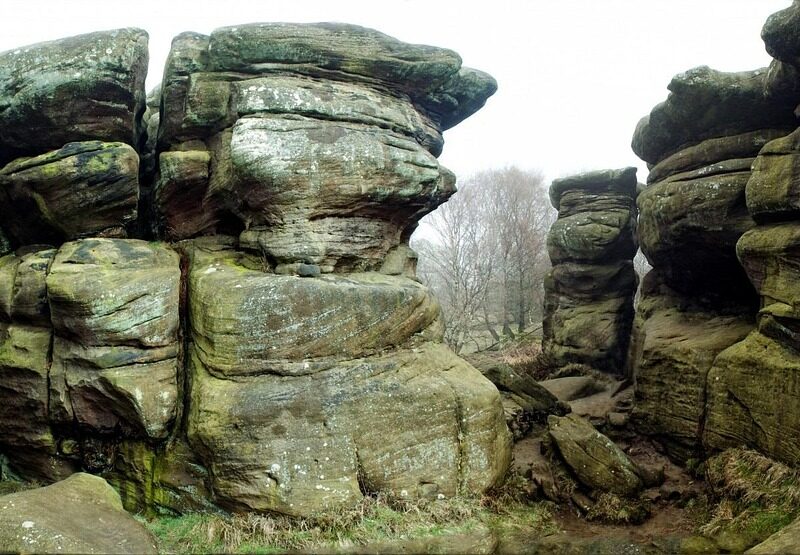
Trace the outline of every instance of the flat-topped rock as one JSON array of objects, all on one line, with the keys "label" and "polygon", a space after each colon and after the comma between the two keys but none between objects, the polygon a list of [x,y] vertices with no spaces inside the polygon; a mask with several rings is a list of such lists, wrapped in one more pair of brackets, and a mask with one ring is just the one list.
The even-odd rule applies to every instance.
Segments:
[{"label": "flat-topped rock", "polygon": [[617,169],[609,169],[592,171],[556,179],[552,183],[549,190],[550,201],[554,208],[560,211],[560,202],[563,195],[569,191],[578,191],[585,196],[594,194],[617,193],[630,198],[635,198],[637,185],[636,174],[636,168],[632,167]]}]

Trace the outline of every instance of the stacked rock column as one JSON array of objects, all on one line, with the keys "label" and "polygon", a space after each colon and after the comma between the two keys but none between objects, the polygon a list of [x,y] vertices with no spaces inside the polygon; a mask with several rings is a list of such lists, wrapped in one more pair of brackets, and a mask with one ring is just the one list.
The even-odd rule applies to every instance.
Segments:
[{"label": "stacked rock column", "polygon": [[632,419],[640,432],[657,437],[672,457],[682,460],[699,456],[707,406],[709,371],[720,353],[746,336],[752,328],[756,296],[736,256],[736,242],[755,225],[745,204],[745,190],[756,154],[768,141],[784,135],[794,127],[794,101],[782,94],[773,72],[762,70],[728,74],[701,66],[674,77],[668,87],[671,92],[666,101],[656,106],[638,125],[633,140],[633,150],[651,166],[647,185],[638,198],[640,247],[654,268],[645,276],[637,315],[635,361],[636,403]]},{"label": "stacked rock column", "polygon": [[543,327],[543,351],[554,359],[555,365],[562,366],[571,363],[585,364],[602,371],[618,374],[624,373],[633,316],[633,299],[638,281],[631,261],[637,249],[635,240],[637,180],[635,167],[617,170],[603,170],[555,180],[550,187],[551,202],[559,214],[548,235],[548,251],[553,267],[545,281],[545,305]]},{"label": "stacked rock column", "polygon": [[128,441],[155,450],[170,435],[178,415],[178,325],[179,257],[166,246],[127,238],[137,227],[139,157],[136,150],[143,133],[141,122],[147,66],[147,33],[137,29],[118,29],[29,46],[0,54],[0,165],[0,252],[9,253],[0,258],[0,448],[14,474],[46,481],[60,478],[80,468],[101,474],[112,470],[117,446]]},{"label": "stacked rock column", "polygon": [[391,490],[407,496],[450,496],[462,491],[482,491],[501,480],[509,462],[510,444],[498,391],[474,369],[441,345],[441,310],[426,288],[414,280],[415,257],[407,242],[418,220],[454,193],[454,175],[438,164],[442,131],[477,110],[496,87],[486,74],[460,67],[460,58],[448,50],[408,45],[371,30],[345,25],[261,24],[220,29],[208,36],[187,33],[176,38],[164,74],[159,140],[159,173],[153,194],[164,233],[173,240],[212,234],[182,243],[188,268],[189,378],[188,440],[207,469],[216,502],[227,507],[305,515],[354,503],[367,492]]},{"label": "stacked rock column", "polygon": [[[502,481],[510,460],[510,440],[498,391],[486,378],[443,346],[440,305],[414,277],[416,256],[407,243],[419,219],[453,195],[455,177],[438,163],[443,131],[477,111],[497,87],[491,76],[463,67],[454,51],[406,44],[371,30],[347,25],[261,24],[221,29],[209,36],[187,33],[174,39],[161,90],[148,98],[147,132],[141,118],[145,107],[146,33],[136,30],[109,31],[0,53],[0,328],[0,453],[18,475],[50,481],[80,469],[103,475],[119,489],[127,509],[179,511],[217,507],[308,515],[354,503],[369,492],[393,490],[399,495],[436,497],[484,491]],[[176,244],[129,238],[151,232]]]},{"label": "stacked rock column", "polygon": [[[708,407],[703,439],[706,447],[712,450],[747,445],[791,465],[800,464],[800,361],[800,129],[770,142],[760,150],[746,187],[747,208],[757,225],[741,236],[737,244],[737,253],[743,267],[760,297],[756,328],[745,339],[722,352],[715,361],[708,378]],[[800,3],[795,2],[793,6],[770,17],[762,33],[768,50],[776,59],[771,67],[781,68],[781,73],[794,77],[794,90],[798,90],[798,67],[800,63],[800,43],[797,39],[796,22],[800,13]]]}]

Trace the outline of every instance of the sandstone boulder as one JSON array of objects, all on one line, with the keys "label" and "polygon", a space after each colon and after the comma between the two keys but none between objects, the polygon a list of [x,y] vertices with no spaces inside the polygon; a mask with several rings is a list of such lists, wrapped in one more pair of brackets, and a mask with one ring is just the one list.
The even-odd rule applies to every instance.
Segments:
[{"label": "sandstone boulder", "polygon": [[563,459],[582,483],[592,489],[627,496],[635,495],[642,487],[642,482],[638,475],[633,464],[624,452],[605,436],[601,434],[586,420],[576,415],[571,414],[564,417],[550,416],[548,420],[549,433],[554,440]]},{"label": "sandstone boulder", "polygon": [[165,70],[162,94],[162,118],[159,129],[160,169],[155,195],[160,227],[173,240],[215,233],[239,235],[242,248],[259,253],[270,267],[282,273],[296,273],[300,264],[317,265],[323,273],[379,270],[389,254],[406,243],[418,220],[454,193],[454,176],[435,161],[442,148],[442,131],[480,108],[497,87],[492,77],[461,67],[460,57],[448,50],[402,43],[375,31],[344,24],[253,24],[219,29],[209,36],[187,33],[176,37]]},{"label": "sandstone boulder", "polygon": [[0,496],[0,551],[18,553],[96,553],[101,554],[157,553],[156,541],[146,528],[124,510],[118,493],[101,478],[83,473],[77,473],[62,481],[46,487]]},{"label": "sandstone boulder", "polygon": [[50,418],[64,424],[74,422],[94,433],[119,433],[139,437],[163,438],[168,434],[177,410],[178,341],[180,274],[178,254],[165,246],[137,240],[88,239],[65,244],[57,254],[47,277],[47,289],[55,335],[50,376]]},{"label": "sandstone boulder", "polygon": [[137,145],[140,134],[140,119],[145,100],[144,85],[148,62],[147,33],[139,29],[128,28],[87,34],[19,48],[0,53],[0,128],[4,129],[0,143],[0,164],[19,156],[47,152],[74,141],[99,140]]},{"label": "sandstone boulder", "polygon": [[501,480],[509,461],[509,438],[497,389],[476,370],[431,339],[441,340],[437,306],[423,287],[410,279],[376,274],[337,274],[312,278],[273,274],[251,269],[254,259],[217,241],[204,240],[186,246],[190,261],[188,288],[191,330],[189,440],[209,470],[214,493],[219,504],[241,509],[305,515],[355,503],[365,491],[392,491],[412,496],[432,491],[451,497],[462,489],[481,492]]},{"label": "sandstone boulder", "polygon": [[56,244],[88,236],[125,237],[129,226],[137,219],[139,156],[132,147],[122,143],[90,142],[70,143],[59,149],[31,158],[17,159],[0,169],[0,212],[10,238],[18,245],[41,243]]},{"label": "sandstone boulder", "polygon": [[789,133],[795,126],[794,110],[797,99],[778,99],[767,97],[765,89],[766,68],[746,72],[728,73],[717,71],[704,65],[676,75],[667,87],[670,93],[666,101],[659,104],[637,124],[631,147],[639,157],[651,164],[655,164],[681,149],[708,139],[763,129],[786,129]]},{"label": "sandstone boulder", "polygon": [[639,196],[639,240],[643,251],[652,265],[659,270],[670,285],[686,293],[705,290],[724,295],[735,296],[748,289],[748,284],[736,258],[735,245],[741,235],[755,225],[745,206],[745,188],[750,176],[748,160],[745,168],[736,167],[730,172],[722,170],[714,175],[702,175],[702,169],[686,175],[676,175],[648,186]]}]

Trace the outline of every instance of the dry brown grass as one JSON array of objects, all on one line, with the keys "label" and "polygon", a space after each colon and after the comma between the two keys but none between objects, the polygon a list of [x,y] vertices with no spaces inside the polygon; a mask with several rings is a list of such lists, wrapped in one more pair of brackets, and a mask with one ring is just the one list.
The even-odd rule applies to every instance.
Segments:
[{"label": "dry brown grass", "polygon": [[800,514],[800,471],[766,457],[757,452],[747,449],[730,449],[708,460],[706,466],[706,479],[712,491],[719,501],[712,513],[710,521],[700,529],[704,534],[712,535],[729,528],[757,538],[764,538],[789,523]]},{"label": "dry brown grass", "polygon": [[507,364],[519,372],[530,376],[537,381],[548,379],[558,369],[553,357],[543,352],[538,341],[533,341],[522,343],[516,343],[502,351],[499,359]]}]

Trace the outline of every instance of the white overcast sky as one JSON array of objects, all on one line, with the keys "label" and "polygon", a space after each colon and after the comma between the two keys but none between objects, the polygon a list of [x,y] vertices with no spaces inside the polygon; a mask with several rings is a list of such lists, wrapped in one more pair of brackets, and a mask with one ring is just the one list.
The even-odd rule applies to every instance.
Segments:
[{"label": "white overcast sky", "polygon": [[582,170],[639,165],[639,179],[644,182],[647,172],[628,146],[637,121],[668,94],[665,87],[674,74],[701,64],[728,71],[750,70],[770,63],[759,34],[767,15],[791,5],[789,0],[349,0],[191,0],[69,1],[3,0],[0,22],[0,51],[38,42],[86,32],[128,26],[142,27],[149,32],[151,62],[148,89],[158,83],[172,37],[183,31],[209,32],[216,27],[259,21],[341,21],[372,27],[405,41],[447,47],[459,52],[466,65],[489,72],[499,81],[499,89],[483,110],[445,134],[446,145],[440,161],[461,176],[486,168],[510,165],[542,170],[548,179]]}]

